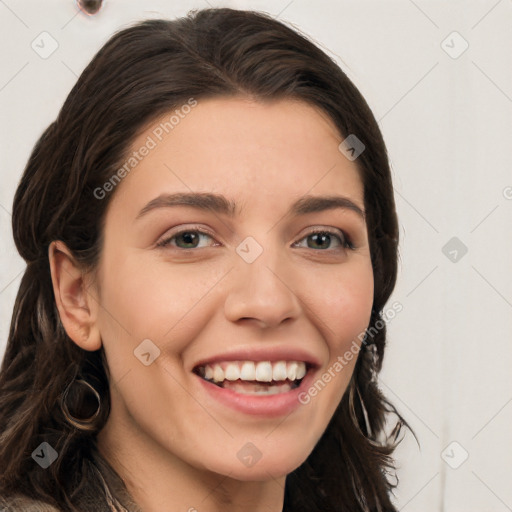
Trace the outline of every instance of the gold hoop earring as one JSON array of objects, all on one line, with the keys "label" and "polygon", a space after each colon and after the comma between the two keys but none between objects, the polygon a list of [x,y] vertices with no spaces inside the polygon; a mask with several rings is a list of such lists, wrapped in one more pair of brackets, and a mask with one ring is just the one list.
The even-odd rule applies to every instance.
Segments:
[{"label": "gold hoop earring", "polygon": [[[97,390],[88,382],[82,379],[76,379],[68,385],[61,398],[60,403],[61,409],[66,420],[72,425],[80,430],[89,431],[95,430],[94,421],[99,415],[101,410],[101,398]],[[93,393],[98,403],[98,407],[94,414],[89,418],[76,418],[70,414],[66,401],[70,388],[75,384],[85,384]]]}]

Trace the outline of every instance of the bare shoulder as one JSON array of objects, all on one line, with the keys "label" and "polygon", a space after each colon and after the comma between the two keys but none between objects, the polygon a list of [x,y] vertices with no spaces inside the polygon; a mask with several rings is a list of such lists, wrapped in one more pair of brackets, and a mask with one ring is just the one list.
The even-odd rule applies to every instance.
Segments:
[{"label": "bare shoulder", "polygon": [[0,495],[0,512],[60,512],[60,510],[50,505],[39,500],[35,500],[20,494],[12,496],[5,498]]}]

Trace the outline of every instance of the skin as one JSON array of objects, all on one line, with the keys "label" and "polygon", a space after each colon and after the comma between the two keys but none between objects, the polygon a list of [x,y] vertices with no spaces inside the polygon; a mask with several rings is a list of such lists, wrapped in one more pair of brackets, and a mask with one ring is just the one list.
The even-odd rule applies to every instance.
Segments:
[{"label": "skin", "polygon": [[[49,252],[55,295],[62,322],[70,338],[85,350],[105,349],[110,372],[111,414],[97,441],[100,450],[124,480],[131,494],[144,511],[282,511],[285,477],[306,459],[325,429],[347,387],[357,359],[353,358],[307,405],[301,405],[286,417],[264,418],[236,411],[210,398],[191,368],[201,359],[239,348],[290,346],[302,348],[319,359],[316,378],[326,372],[368,326],[373,298],[373,276],[365,220],[350,209],[336,208],[300,216],[286,214],[291,203],[304,196],[343,195],[364,210],[364,188],[357,167],[337,149],[343,139],[325,113],[300,101],[284,100],[262,103],[245,97],[204,99],[118,184],[107,211],[104,244],[98,268],[91,275],[81,272],[63,242],[53,242]],[[216,192],[237,203],[238,211],[234,217],[184,206],[158,208],[135,220],[139,211],[160,193],[191,192]],[[156,247],[156,243],[184,229],[189,230],[206,228],[213,236],[202,236],[197,248],[183,250],[183,239],[176,239],[168,247]],[[334,235],[330,241],[314,243],[308,229],[313,227],[345,232],[356,248],[344,248]],[[133,352],[143,339],[150,339],[162,351],[150,366],[143,365]],[[264,249],[254,263],[246,263],[234,249],[249,235]],[[261,452],[261,458],[252,468],[242,464],[236,454],[249,441]],[[156,121],[132,143],[133,150],[140,148],[160,120]]]}]

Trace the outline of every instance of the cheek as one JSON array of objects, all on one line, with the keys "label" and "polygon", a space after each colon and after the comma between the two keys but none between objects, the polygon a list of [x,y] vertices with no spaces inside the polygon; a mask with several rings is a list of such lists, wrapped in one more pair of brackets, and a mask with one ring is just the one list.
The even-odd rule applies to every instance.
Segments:
[{"label": "cheek", "polygon": [[322,322],[317,322],[319,326],[324,325],[322,331],[329,342],[329,348],[333,357],[346,350],[346,347],[351,345],[352,341],[358,339],[359,335],[365,331],[370,320],[373,302],[374,284],[371,263],[361,262],[361,264],[348,267],[324,281],[321,288],[317,285],[314,302],[315,306],[315,313]]},{"label": "cheek", "polygon": [[[182,351],[179,340],[188,339],[202,327],[197,316],[202,314],[210,292],[225,274],[225,269],[216,267],[205,267],[200,270],[194,265],[183,265],[179,267],[159,262],[140,264],[140,259],[135,256],[124,256],[122,264],[110,267],[110,272],[104,272],[104,282],[101,299],[102,307],[100,312],[102,332],[108,345],[108,336],[130,338],[133,349],[144,339],[149,338],[162,348],[166,340],[172,339],[174,351]],[[185,337],[183,330],[188,331]]]},{"label": "cheek", "polygon": [[[339,266],[335,272],[331,271],[328,279],[319,279],[318,273],[308,284],[315,294],[310,294],[309,306],[311,321],[324,338],[329,354],[324,366],[320,368],[310,386],[299,397],[299,401],[309,410],[310,416],[318,419],[313,428],[315,439],[319,440],[347,389],[357,361],[362,337],[370,321],[374,290],[373,273],[370,260],[361,259],[350,265]],[[316,281],[316,288],[312,288],[313,281]]]}]

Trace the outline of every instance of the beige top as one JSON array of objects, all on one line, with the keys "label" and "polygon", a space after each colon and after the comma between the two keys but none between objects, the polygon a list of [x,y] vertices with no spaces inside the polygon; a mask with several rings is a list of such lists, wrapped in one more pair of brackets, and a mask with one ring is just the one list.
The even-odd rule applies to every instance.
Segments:
[{"label": "beige top", "polygon": [[[89,467],[91,471],[102,484],[105,491],[106,501],[104,496],[85,496],[87,489],[86,485],[73,502],[83,512],[143,512],[133,499],[129,493],[123,481],[104,460],[95,447],[91,452],[92,460],[88,461]],[[20,494],[4,498],[0,497],[0,512],[61,512],[60,510],[42,501],[30,498]]]}]

